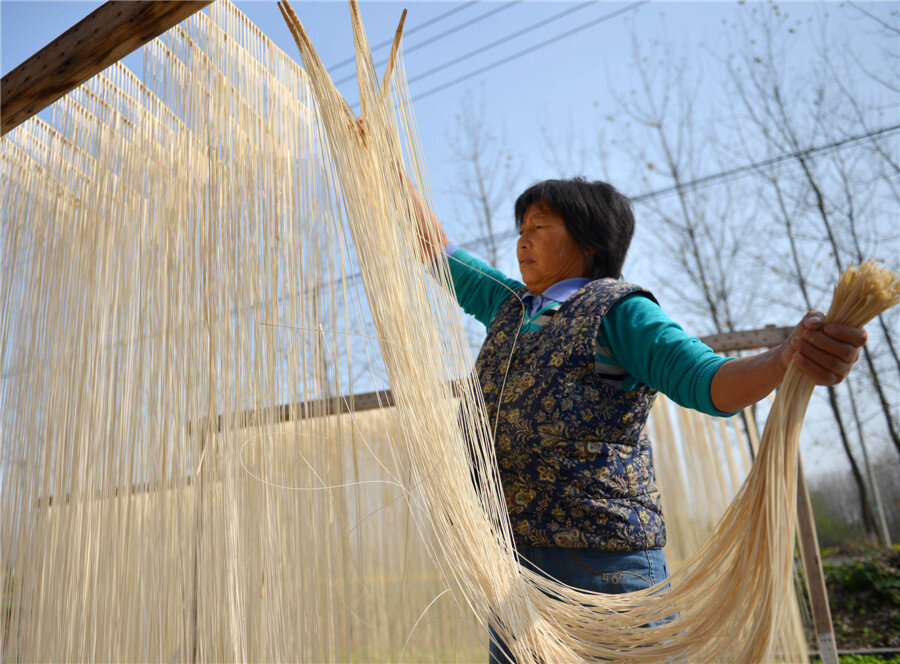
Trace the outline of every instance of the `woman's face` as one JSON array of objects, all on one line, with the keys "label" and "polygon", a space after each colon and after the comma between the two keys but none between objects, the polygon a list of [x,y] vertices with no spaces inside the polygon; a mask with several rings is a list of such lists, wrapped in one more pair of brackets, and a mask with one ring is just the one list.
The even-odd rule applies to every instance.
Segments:
[{"label": "woman's face", "polygon": [[568,230],[561,216],[540,200],[527,206],[520,228],[520,234],[517,244],[517,255],[523,280],[531,293],[540,294],[547,288],[561,280],[578,277],[590,277],[591,273],[587,258],[583,255]]}]

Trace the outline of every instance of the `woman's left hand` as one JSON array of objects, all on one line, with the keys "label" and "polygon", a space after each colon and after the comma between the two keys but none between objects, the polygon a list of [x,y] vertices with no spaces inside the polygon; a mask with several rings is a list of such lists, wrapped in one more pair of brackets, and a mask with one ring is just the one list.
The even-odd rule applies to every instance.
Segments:
[{"label": "woman's left hand", "polygon": [[834,323],[824,324],[824,313],[812,311],[805,315],[784,345],[781,355],[785,367],[792,361],[820,385],[832,386],[841,382],[859,357],[861,348],[867,340],[867,332],[862,328]]}]

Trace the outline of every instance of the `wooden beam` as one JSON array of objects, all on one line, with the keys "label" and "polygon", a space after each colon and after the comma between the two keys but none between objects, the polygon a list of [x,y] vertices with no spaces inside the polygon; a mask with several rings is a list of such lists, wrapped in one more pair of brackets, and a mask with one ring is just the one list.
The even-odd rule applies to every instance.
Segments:
[{"label": "wooden beam", "polygon": [[716,352],[723,352],[761,348],[770,348],[779,345],[787,340],[794,328],[793,326],[783,327],[777,327],[772,324],[764,328],[753,330],[717,334],[701,337],[700,340],[707,344]]},{"label": "wooden beam", "polygon": [[209,4],[212,0],[188,1],[113,1],[107,2],[54,40],[6,75],[0,81],[0,136],[5,134],[61,97],[130,53]]},{"label": "wooden beam", "polygon": [[[232,415],[228,424],[235,428],[246,428],[256,426],[263,421],[269,424],[276,424],[312,418],[390,407],[395,405],[392,390],[383,390],[352,395],[344,395],[275,406],[264,410],[248,409]],[[220,414],[210,423],[200,420],[187,423],[187,435],[192,435],[196,431],[204,432],[208,428],[210,432],[221,433],[224,429],[227,420]]]},{"label": "wooden beam", "polygon": [[[297,420],[394,406],[392,390],[370,392],[275,406],[261,413],[253,408],[232,415],[231,425],[240,428],[253,426],[255,422],[283,423]],[[786,340],[794,327],[776,327],[771,325],[766,328],[701,337],[701,340],[717,352],[722,352],[776,346]],[[226,420],[220,413],[211,424],[211,430],[216,433],[223,431]],[[187,425],[188,435],[192,434],[195,428],[202,431],[207,425],[199,420]],[[463,387],[454,380],[451,385],[454,394],[460,394]]]}]

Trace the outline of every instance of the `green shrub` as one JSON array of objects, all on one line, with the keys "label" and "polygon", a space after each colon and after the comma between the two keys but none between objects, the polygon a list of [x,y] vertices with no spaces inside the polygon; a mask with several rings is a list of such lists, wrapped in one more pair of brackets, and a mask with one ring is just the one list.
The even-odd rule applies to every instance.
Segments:
[{"label": "green shrub", "polygon": [[[831,554],[831,560],[823,560],[823,567],[835,631],[839,649],[900,647],[900,552],[880,549],[842,549]],[[873,661],[881,663],[885,659],[877,657]]]},{"label": "green shrub", "polygon": [[826,584],[831,591],[840,597],[841,602],[850,610],[864,613],[873,603],[900,606],[900,579],[895,562],[896,555],[887,556],[874,554],[869,554],[861,560],[839,564],[824,562],[823,569],[826,579]]}]

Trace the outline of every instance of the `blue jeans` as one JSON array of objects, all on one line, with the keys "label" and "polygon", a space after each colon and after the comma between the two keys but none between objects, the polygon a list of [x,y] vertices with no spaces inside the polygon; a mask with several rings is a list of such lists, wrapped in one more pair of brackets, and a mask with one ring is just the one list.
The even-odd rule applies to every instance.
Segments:
[{"label": "blue jeans", "polygon": [[[663,551],[658,549],[630,552],[610,552],[591,549],[571,549],[555,547],[519,547],[520,563],[525,567],[579,589],[609,594],[625,593],[647,588],[668,578],[668,570]],[[490,633],[489,664],[516,664],[514,660],[492,627]]]}]

